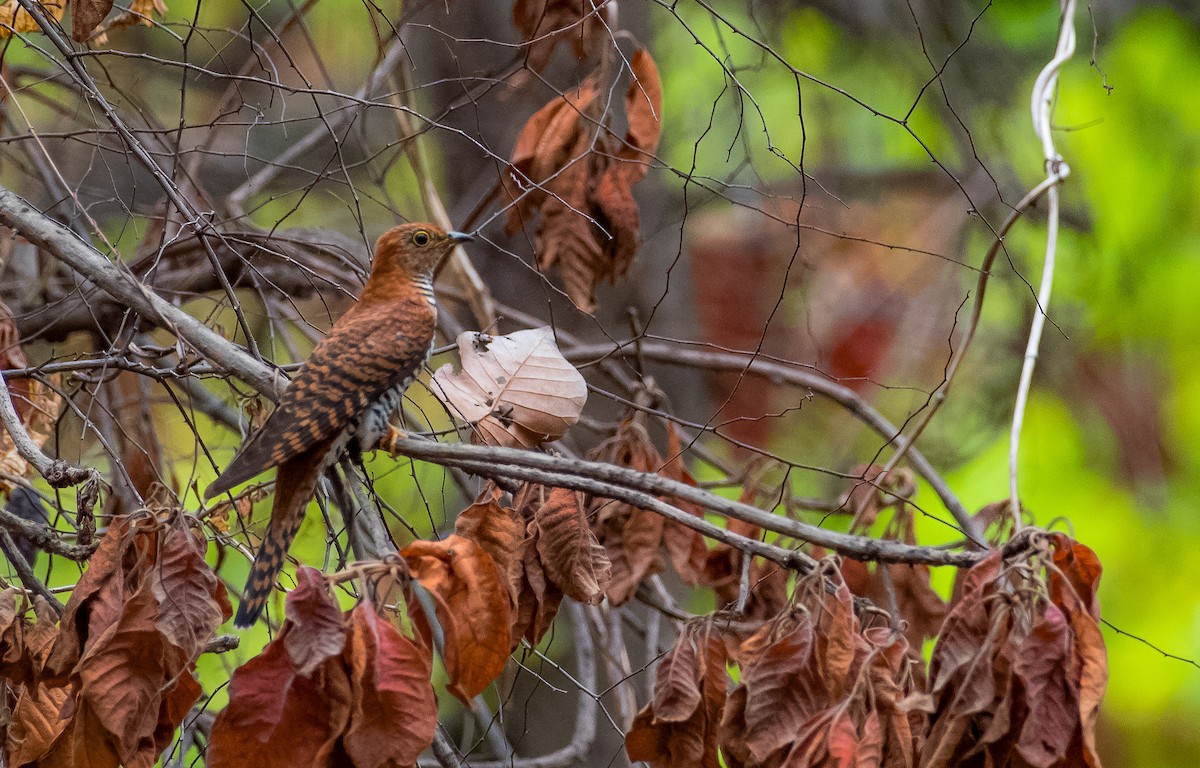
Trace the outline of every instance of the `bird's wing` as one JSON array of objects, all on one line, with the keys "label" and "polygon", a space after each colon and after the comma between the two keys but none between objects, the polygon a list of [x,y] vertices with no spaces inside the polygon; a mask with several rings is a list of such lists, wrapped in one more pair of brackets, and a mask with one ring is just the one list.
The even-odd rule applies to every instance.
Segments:
[{"label": "bird's wing", "polygon": [[259,432],[251,437],[222,473],[205,491],[208,499],[309,450],[323,440],[334,437],[386,391],[411,376],[424,361],[432,339],[436,318],[423,301],[373,305],[368,312],[352,308],[331,330],[330,334],[318,345]]}]

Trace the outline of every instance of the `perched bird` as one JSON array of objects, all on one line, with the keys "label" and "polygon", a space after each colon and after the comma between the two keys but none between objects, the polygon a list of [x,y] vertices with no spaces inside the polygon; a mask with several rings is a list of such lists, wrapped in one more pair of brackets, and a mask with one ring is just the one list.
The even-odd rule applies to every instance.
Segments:
[{"label": "perched bird", "polygon": [[457,243],[472,239],[468,234],[445,231],[434,224],[416,223],[398,226],[384,233],[377,241],[371,273],[358,300],[333,326],[327,336],[319,343],[260,430],[250,436],[232,461],[206,491],[206,499],[221,494],[273,467],[278,467],[271,520],[255,559],[235,620],[236,627],[249,627],[263,610],[320,477],[348,451],[353,455],[374,447],[387,430],[388,423],[404,392],[428,357],[434,335],[437,309],[432,284],[434,269]]}]

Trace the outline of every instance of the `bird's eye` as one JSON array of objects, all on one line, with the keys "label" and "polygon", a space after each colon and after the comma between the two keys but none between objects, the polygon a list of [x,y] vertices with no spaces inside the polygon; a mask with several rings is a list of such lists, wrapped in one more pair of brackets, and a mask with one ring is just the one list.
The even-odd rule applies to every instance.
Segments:
[{"label": "bird's eye", "polygon": [[424,246],[428,244],[430,240],[430,236],[428,232],[424,230],[419,230],[412,236],[412,242],[418,246]]}]

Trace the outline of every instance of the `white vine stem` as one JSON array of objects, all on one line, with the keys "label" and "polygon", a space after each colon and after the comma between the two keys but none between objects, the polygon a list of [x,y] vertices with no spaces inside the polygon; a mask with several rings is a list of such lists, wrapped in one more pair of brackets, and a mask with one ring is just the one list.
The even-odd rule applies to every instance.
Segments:
[{"label": "white vine stem", "polygon": [[1051,123],[1051,115],[1060,68],[1073,56],[1076,45],[1074,22],[1076,0],[1062,0],[1060,28],[1055,55],[1040,72],[1032,89],[1031,108],[1033,127],[1042,144],[1047,179],[1055,182],[1047,192],[1048,212],[1046,251],[1040,285],[1017,392],[1010,438],[1009,467],[1010,493],[1010,507],[1016,530],[1021,526],[1018,486],[1018,463],[1022,426],[1052,290],[1059,222],[1058,183],[1069,175],[1069,168],[1055,148]]}]

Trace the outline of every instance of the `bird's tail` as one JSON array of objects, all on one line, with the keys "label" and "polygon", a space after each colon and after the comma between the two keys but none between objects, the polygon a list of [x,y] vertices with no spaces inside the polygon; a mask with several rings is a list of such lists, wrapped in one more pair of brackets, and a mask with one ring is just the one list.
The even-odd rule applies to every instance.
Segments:
[{"label": "bird's tail", "polygon": [[313,495],[321,470],[319,458],[305,455],[281,464],[276,477],[273,509],[265,536],[255,557],[234,622],[237,628],[247,628],[255,622],[268,602],[276,580],[283,566],[288,550],[302,523],[306,508]]}]

